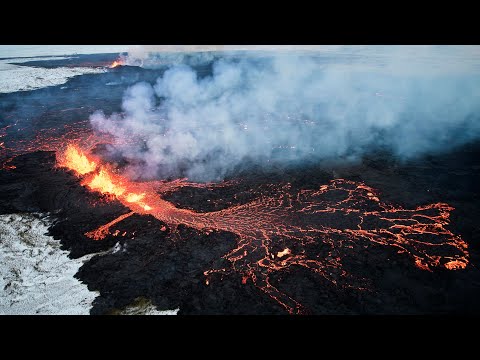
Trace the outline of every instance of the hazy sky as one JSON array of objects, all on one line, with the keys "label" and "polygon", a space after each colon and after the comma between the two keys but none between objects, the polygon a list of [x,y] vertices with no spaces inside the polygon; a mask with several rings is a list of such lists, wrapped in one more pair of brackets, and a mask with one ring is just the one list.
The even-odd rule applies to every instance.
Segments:
[{"label": "hazy sky", "polygon": [[433,50],[443,57],[447,55],[453,55],[458,58],[473,58],[477,63],[480,55],[480,46],[426,46],[422,45],[416,46],[364,46],[320,45],[0,45],[0,58],[11,57],[20,57],[62,55],[101,53],[112,53],[129,52],[131,56],[140,57],[144,57],[150,52],[168,52],[183,51],[187,52],[196,51],[211,51],[254,50],[308,50],[325,52],[332,52],[343,51],[366,54],[383,56],[386,50],[390,57],[393,50],[396,56],[403,56],[409,58],[416,58],[426,52],[428,55]]},{"label": "hazy sky", "polygon": [[105,53],[110,53],[123,52],[129,50],[129,45],[0,45],[0,58],[13,57],[23,57],[57,55],[71,55],[75,53],[80,54]]},{"label": "hazy sky", "polygon": [[75,53],[80,54],[104,53],[127,52],[156,51],[160,52],[165,51],[198,51],[221,50],[259,50],[263,49],[276,50],[281,49],[283,50],[304,48],[316,49],[330,46],[306,45],[219,45],[129,45],[0,45],[0,58],[9,57],[24,57],[37,56],[60,55],[71,55]]}]

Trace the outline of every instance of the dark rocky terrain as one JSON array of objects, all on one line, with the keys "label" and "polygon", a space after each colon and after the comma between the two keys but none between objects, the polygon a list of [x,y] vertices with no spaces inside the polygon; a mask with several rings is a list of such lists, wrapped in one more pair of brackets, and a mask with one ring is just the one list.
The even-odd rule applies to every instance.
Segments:
[{"label": "dark rocky terrain", "polygon": [[[384,152],[371,153],[359,162],[348,166],[309,164],[298,166],[246,167],[231,178],[243,180],[238,184],[209,190],[195,187],[184,187],[163,196],[178,207],[204,212],[214,211],[252,200],[251,190],[272,183],[292,183],[292,190],[315,189],[332,179],[341,178],[365,183],[379,191],[382,201],[408,208],[438,202],[452,204],[450,231],[461,236],[469,245],[470,263],[466,270],[452,271],[439,269],[432,272],[420,270],[405,256],[398,256],[395,249],[387,247],[369,247],[365,252],[348,255],[342,260],[349,272],[370,279],[369,289],[364,291],[334,285],[304,268],[294,267],[271,278],[279,288],[301,303],[312,314],[438,314],[479,313],[478,300],[480,296],[480,224],[480,143],[470,143],[451,152],[401,163]],[[81,268],[76,277],[101,294],[94,302],[91,314],[106,314],[133,303],[139,298],[149,299],[160,309],[180,308],[180,314],[286,314],[286,309],[264,294],[249,281],[243,284],[241,275],[236,273],[216,277],[207,285],[205,281],[204,270],[230,266],[222,256],[236,246],[235,236],[227,232],[215,232],[209,235],[180,224],[175,234],[155,217],[135,214],[116,225],[115,229],[126,233],[125,237],[109,235],[102,242],[89,239],[84,234],[129,211],[118,201],[88,190],[73,173],[56,167],[54,152],[36,151],[18,155],[9,163],[16,168],[0,170],[0,213],[51,212],[57,219],[49,231],[75,259],[86,254],[105,252],[94,257]],[[41,129],[59,128],[59,135],[63,125],[87,119],[94,109],[103,109],[106,113],[120,111],[122,94],[126,87],[138,81],[153,82],[164,70],[140,70],[134,67],[120,67],[103,74],[85,75],[70,80],[64,89],[58,86],[27,92],[0,94],[0,127],[17,124],[5,130],[5,147],[0,154],[3,160],[11,156],[17,143],[27,142]],[[209,68],[199,69],[207,75]],[[91,62],[104,60],[89,58]],[[116,252],[110,251],[118,243]]]},{"label": "dark rocky terrain", "polygon": [[[51,229],[51,234],[60,240],[65,248],[71,250],[71,257],[108,250],[119,241],[121,251],[96,256],[82,267],[77,276],[93,290],[99,290],[101,295],[95,302],[92,313],[101,314],[126,306],[139,297],[149,298],[160,309],[181,307],[180,314],[258,314],[285,313],[284,309],[249,283],[242,284],[240,275],[231,274],[206,286],[203,272],[215,266],[226,266],[223,255],[236,246],[231,234],[222,232],[206,235],[192,229],[180,226],[177,234],[159,231],[164,224],[150,216],[134,215],[120,223],[116,228],[129,234],[125,238],[109,236],[101,242],[88,239],[83,234],[128,211],[125,207],[115,200],[107,200],[81,186],[78,179],[71,173],[55,168],[55,154],[47,152],[37,152],[17,157],[12,163],[18,168],[0,173],[0,213],[43,211],[53,212],[58,219]],[[438,270],[431,273],[417,269],[407,258],[396,256],[392,248],[369,248],[365,253],[343,259],[346,267],[373,280],[371,292],[337,287],[302,268],[295,268],[281,276],[281,287],[315,314],[385,314],[478,313],[477,300],[480,293],[480,276],[476,266],[479,259],[478,232],[478,181],[462,178],[461,174],[470,174],[478,180],[479,147],[470,146],[451,154],[427,160],[422,165],[414,164],[378,169],[373,162],[367,161],[355,168],[334,170],[346,178],[360,179],[377,187],[383,196],[396,203],[414,206],[440,200],[454,205],[456,209],[452,214],[452,229],[464,237],[469,245],[471,266],[461,271]],[[300,187],[309,188],[324,182],[330,175],[324,169],[313,169],[274,171],[262,175],[254,171],[242,187],[258,186],[266,181],[293,181]],[[242,190],[234,187],[217,189],[208,193],[201,189],[184,187],[166,198],[179,206],[195,208],[200,211],[212,211],[201,204],[208,204],[207,199],[229,199],[232,193]],[[453,188],[448,187],[452,183],[457,185]]]}]

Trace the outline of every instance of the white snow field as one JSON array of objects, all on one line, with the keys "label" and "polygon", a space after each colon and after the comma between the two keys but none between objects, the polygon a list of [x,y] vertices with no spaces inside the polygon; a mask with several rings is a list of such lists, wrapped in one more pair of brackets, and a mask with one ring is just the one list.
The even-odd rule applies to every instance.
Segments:
[{"label": "white snow field", "polygon": [[[74,277],[80,267],[96,254],[86,255],[78,259],[69,259],[67,250],[60,250],[61,242],[46,234],[51,223],[51,219],[45,214],[36,213],[34,214],[16,214],[0,215],[0,315],[88,315],[92,306],[92,302],[100,293],[87,290],[87,286]],[[118,315],[176,315],[179,309],[169,310],[159,310],[149,301],[141,301],[118,311]],[[118,250],[119,246],[114,247],[97,255],[114,253]]]},{"label": "white snow field", "polygon": [[46,234],[51,221],[43,214],[9,214],[0,216],[0,314],[89,314],[92,303],[98,293],[89,291],[86,285],[73,277],[85,261],[89,260],[93,255],[88,255],[78,259],[68,259],[68,251],[60,249],[60,241],[54,239]]},{"label": "white snow field", "polygon": [[94,73],[101,73],[107,70],[103,68],[81,67],[70,67],[48,68],[21,66],[12,64],[36,60],[63,59],[59,57],[48,57],[44,58],[15,58],[0,60],[0,93],[6,93],[18,91],[27,91],[45,87],[59,85],[67,82],[69,78],[78,75]]}]

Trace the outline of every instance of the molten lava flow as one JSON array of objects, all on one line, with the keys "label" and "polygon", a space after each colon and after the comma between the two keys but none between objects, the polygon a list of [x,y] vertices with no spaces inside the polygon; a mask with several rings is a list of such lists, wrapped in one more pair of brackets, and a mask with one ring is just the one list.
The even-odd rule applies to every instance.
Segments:
[{"label": "molten lava flow", "polygon": [[[244,284],[248,281],[280,304],[291,313],[302,313],[306,311],[302,304],[279,290],[272,282],[271,275],[281,271],[286,272],[295,267],[306,268],[336,286],[364,289],[364,281],[344,269],[342,262],[343,257],[363,253],[367,247],[379,245],[391,247],[396,253],[411,259],[418,269],[432,271],[436,268],[451,270],[465,269],[469,261],[466,243],[447,228],[452,207],[443,203],[430,204],[411,210],[381,202],[377,192],[365,184],[341,179],[333,180],[315,190],[293,191],[290,184],[268,185],[268,196],[262,188],[251,190],[255,199],[248,203],[213,212],[203,213],[177,208],[158,194],[185,186],[207,187],[224,186],[224,184],[195,184],[184,181],[135,183],[115,173],[109,167],[102,165],[94,167],[95,162],[75,147],[68,147],[63,158],[72,158],[87,166],[79,166],[68,161],[60,162],[61,166],[76,170],[83,178],[82,184],[95,191],[112,196],[129,208],[130,212],[93,231],[86,233],[89,237],[99,240],[108,235],[110,227],[134,213],[151,215],[174,228],[182,224],[202,232],[225,231],[232,233],[238,245],[223,257],[230,261],[231,267],[204,271],[207,285],[211,283],[215,274],[227,274],[233,271],[240,273]],[[92,171],[83,175],[77,168]]]},{"label": "molten lava flow", "polygon": [[121,60],[115,60],[110,66],[110,68],[114,68],[119,66],[124,64],[123,63]]},{"label": "molten lava flow", "polygon": [[133,211],[141,213],[152,210],[152,207],[150,206],[143,200],[146,194],[138,187],[110,171],[105,167],[101,167],[99,171],[92,176],[87,176],[82,183],[91,189],[100,193],[113,195],[125,205],[131,208]]},{"label": "molten lava flow", "polygon": [[[90,238],[95,240],[99,240],[104,238],[110,233],[110,229],[112,226],[129,217],[135,213],[133,211],[126,214],[120,216],[108,223],[90,232],[85,233],[86,236]],[[119,231],[118,229],[115,236],[118,235]]]},{"label": "molten lava flow", "polygon": [[455,260],[451,260],[445,264],[445,267],[450,270],[465,269],[467,265],[467,262],[465,261]]},{"label": "molten lava flow", "polygon": [[125,197],[127,202],[132,203],[137,202],[143,199],[145,195],[144,193],[142,194],[138,194],[130,193]]},{"label": "molten lava flow", "polygon": [[[79,147],[69,144],[63,155],[58,157],[59,166],[65,167],[74,170],[80,175],[85,175],[81,184],[91,189],[91,190],[110,195],[116,198],[134,211],[142,214],[153,209],[144,200],[146,193],[142,191],[142,187],[137,186],[120,176],[115,174],[106,165],[97,166],[95,161],[89,159]],[[104,238],[109,232],[103,230],[96,232],[89,232],[87,236],[95,238],[97,240]],[[126,217],[120,217],[118,221],[115,221],[106,225],[106,229],[117,222],[122,220]],[[95,234],[94,237],[89,235]]]},{"label": "molten lava flow", "polygon": [[91,172],[95,170],[97,166],[96,161],[90,161],[83,152],[74,146],[69,144],[66,149],[60,161],[60,166],[69,168],[77,172],[78,174],[83,175]]},{"label": "molten lava flow", "polygon": [[277,257],[280,258],[287,255],[291,254],[291,253],[290,249],[286,248],[284,250],[277,252]]},{"label": "molten lava flow", "polygon": [[114,195],[118,197],[122,196],[126,190],[124,187],[119,184],[119,181],[115,181],[107,170],[102,167],[99,172],[89,179],[82,183],[83,185],[87,185],[90,189],[98,191],[102,193],[106,193]]}]

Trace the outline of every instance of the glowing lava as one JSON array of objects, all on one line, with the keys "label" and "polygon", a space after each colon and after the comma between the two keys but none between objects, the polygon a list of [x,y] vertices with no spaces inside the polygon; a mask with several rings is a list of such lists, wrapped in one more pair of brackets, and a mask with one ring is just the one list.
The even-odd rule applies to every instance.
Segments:
[{"label": "glowing lava", "polygon": [[119,66],[124,64],[123,63],[121,60],[115,60],[110,66],[110,68],[114,68]]},{"label": "glowing lava", "polygon": [[[59,166],[68,168],[75,171],[78,175],[84,175],[88,174],[82,182],[82,184],[88,187],[92,190],[97,191],[103,194],[109,194],[117,198],[124,203],[128,203],[131,205],[136,205],[145,211],[153,210],[152,208],[141,200],[145,197],[145,193],[138,193],[127,190],[128,182],[121,177],[116,175],[105,166],[97,166],[97,162],[89,159],[81,149],[71,144],[69,144],[63,154],[58,157]],[[96,236],[95,239],[99,239],[103,237]],[[107,231],[105,235],[109,233]]]},{"label": "glowing lava", "polygon": [[77,172],[78,174],[83,175],[91,172],[95,170],[97,166],[96,161],[90,161],[82,151],[78,149],[73,145],[69,144],[60,160],[59,159],[60,166],[69,168]]},{"label": "glowing lava", "polygon": [[291,254],[291,253],[290,249],[286,248],[284,250],[277,252],[277,257],[281,258],[281,257]]},{"label": "glowing lava", "polygon": [[[302,313],[307,310],[298,301],[278,290],[271,280],[272,274],[298,267],[306,268],[336,286],[365,289],[365,280],[348,273],[343,267],[342,259],[347,256],[364,253],[366,248],[379,245],[394,248],[397,254],[410,258],[418,269],[429,271],[439,267],[448,270],[464,269],[469,262],[466,242],[448,229],[450,213],[454,208],[444,203],[424,205],[412,210],[395,207],[381,201],[377,192],[366,184],[340,179],[333,180],[315,190],[293,191],[290,184],[268,184],[268,195],[261,187],[250,191],[256,196],[254,201],[218,211],[204,213],[177,208],[158,194],[185,186],[200,187],[223,187],[227,184],[195,184],[184,181],[162,182],[133,182],[115,173],[105,165],[99,165],[76,147],[70,145],[60,158],[60,165],[74,170],[83,177],[82,184],[93,190],[114,197],[132,211],[95,230],[85,233],[88,237],[99,240],[108,236],[110,227],[135,213],[152,215],[173,229],[182,224],[208,234],[214,231],[226,231],[236,238],[237,246],[223,257],[230,261],[231,267],[204,271],[207,286],[216,274],[222,276],[231,272],[240,272],[244,285],[250,280],[252,284],[283,306],[289,313]],[[74,163],[61,160],[75,159]]]},{"label": "glowing lava", "polygon": [[[86,236],[90,238],[95,240],[99,240],[105,238],[110,232],[110,228],[119,222],[129,217],[135,213],[133,211],[126,214],[122,215],[110,222],[90,232],[85,233]],[[118,233],[117,234],[120,232],[117,229]]]},{"label": "glowing lava", "polygon": [[81,184],[86,185],[91,189],[98,191],[102,193],[106,193],[114,195],[120,197],[125,193],[126,189],[120,185],[120,181],[115,181],[110,173],[106,169],[102,168],[94,176]]}]

